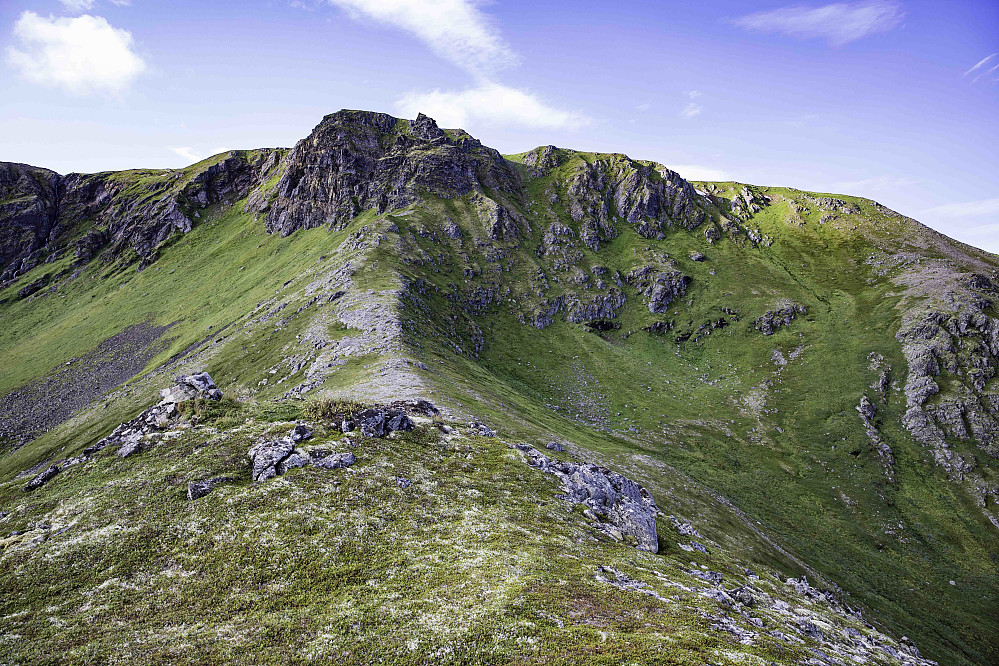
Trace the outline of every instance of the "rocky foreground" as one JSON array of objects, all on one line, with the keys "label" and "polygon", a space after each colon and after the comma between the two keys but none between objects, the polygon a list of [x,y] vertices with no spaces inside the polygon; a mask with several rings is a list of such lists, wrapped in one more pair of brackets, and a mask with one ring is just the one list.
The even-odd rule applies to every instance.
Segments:
[{"label": "rocky foreground", "polygon": [[[694,663],[704,659],[724,663],[743,653],[779,663],[932,665],[905,636],[896,641],[877,630],[834,591],[812,588],[806,576],[785,580],[774,570],[740,563],[738,555],[702,535],[690,520],[661,512],[645,487],[611,469],[578,461],[574,445],[551,441],[546,455],[525,442],[510,442],[485,424],[443,421],[429,402],[389,407],[352,405],[316,420],[259,422],[259,412],[241,410],[243,425],[221,432],[203,409],[224,399],[211,377],[204,372],[182,377],[161,392],[162,400],[75,458],[56,461],[20,475],[31,479],[0,521],[25,525],[0,540],[0,566],[13,568],[3,590],[29,604],[22,613],[6,616],[1,646],[11,661],[45,661],[53,644],[71,661],[254,659],[265,649],[269,659],[366,662],[382,654],[402,662],[535,660],[545,653],[544,644],[560,644],[563,661],[585,663],[615,644],[613,654]],[[258,567],[254,587],[226,588],[227,573],[262,555],[273,564]],[[366,535],[360,560],[343,561],[343,540]],[[483,612],[499,603],[509,615],[501,632]],[[159,601],[164,596],[190,599],[182,617]],[[429,564],[440,557],[455,564],[446,583]],[[57,606],[34,607],[70,581]],[[359,576],[355,588],[328,587],[343,575]],[[279,616],[296,607],[301,621],[285,627]],[[108,519],[124,509],[132,516],[128,523]],[[482,575],[504,579],[500,594]],[[180,533],[170,514],[189,516]],[[157,552],[176,533],[166,560]],[[283,637],[279,643],[260,644],[264,634]],[[108,481],[103,490],[90,484],[95,477]],[[133,547],[139,556],[116,559]],[[60,508],[73,496],[75,509]]]}]

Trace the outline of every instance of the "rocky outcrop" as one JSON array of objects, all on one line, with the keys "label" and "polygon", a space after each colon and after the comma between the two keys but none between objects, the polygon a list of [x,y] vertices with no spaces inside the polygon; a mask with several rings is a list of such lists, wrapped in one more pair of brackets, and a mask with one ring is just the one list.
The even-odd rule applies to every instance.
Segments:
[{"label": "rocky outcrop", "polygon": [[567,499],[576,503],[583,504],[600,529],[616,540],[632,543],[637,549],[658,553],[658,535],[655,521],[659,511],[654,500],[647,490],[627,477],[600,466],[553,460],[527,444],[514,446],[526,454],[528,464],[542,471],[559,477],[565,487]]},{"label": "rocky outcrop", "polygon": [[24,492],[29,492],[38,488],[50,481],[53,478],[60,472],[60,466],[52,465],[32,478],[23,488]]},{"label": "rocky outcrop", "polygon": [[171,387],[161,390],[162,404],[174,404],[198,398],[216,401],[221,400],[223,395],[207,372],[201,372],[186,376],[180,376],[176,378],[176,384]]},{"label": "rocky outcrop", "polygon": [[674,225],[684,229],[694,229],[704,221],[706,214],[700,204],[700,198],[692,186],[675,172],[653,163],[636,161],[622,156],[582,163],[565,184],[568,211],[575,222],[581,223],[580,234],[585,244],[596,251],[601,242],[614,238],[618,232],[613,221],[620,219],[627,221],[644,237],[652,239],[665,239],[665,229]]},{"label": "rocky outcrop", "polygon": [[109,446],[118,446],[117,456],[127,457],[140,452],[146,443],[157,433],[174,428],[183,419],[177,404],[197,398],[216,400],[222,399],[222,393],[216,387],[209,374],[204,371],[193,375],[176,377],[176,385],[161,391],[161,402],[145,410],[135,419],[121,424],[110,434],[84,450],[84,455],[88,457]]},{"label": "rocky outcrop", "polygon": [[792,303],[766,312],[754,322],[754,328],[767,336],[774,334],[778,328],[790,325],[799,314],[806,314],[807,310],[803,305]]},{"label": "rocky outcrop", "polygon": [[46,249],[58,234],[58,191],[60,176],[51,171],[22,164],[0,163],[0,284],[15,278],[43,262],[47,254]]},{"label": "rocky outcrop", "polygon": [[867,436],[878,455],[884,467],[886,476],[890,481],[895,482],[894,453],[891,448],[883,439],[874,421],[877,412],[877,408],[867,395],[863,395],[859,404],[856,408],[861,418]]},{"label": "rocky outcrop", "polygon": [[383,408],[375,407],[358,412],[354,418],[362,434],[367,437],[384,437],[395,431],[406,431],[414,429],[414,424],[404,410],[395,408]]},{"label": "rocky outcrop", "polygon": [[769,197],[750,188],[744,186],[736,196],[731,200],[731,212],[744,221],[759,212],[770,203]]},{"label": "rocky outcrop", "polygon": [[530,168],[531,174],[535,177],[543,177],[566,161],[566,153],[569,151],[563,151],[552,145],[537,147],[523,155],[522,163]]},{"label": "rocky outcrop", "polygon": [[520,178],[516,170],[495,151],[463,132],[441,130],[432,119],[421,114],[413,121],[401,120],[385,114],[344,110],[326,117],[307,138],[298,143],[283,162],[284,173],[270,198],[257,208],[266,212],[267,231],[287,235],[297,230],[325,226],[341,226],[364,210],[374,209],[379,213],[410,205],[426,194],[452,198],[488,189],[515,192],[519,190]]},{"label": "rocky outcrop", "polygon": [[62,175],[22,164],[0,163],[0,285],[47,261],[70,252],[80,264],[89,261],[100,253],[109,261],[138,258],[142,267],[155,260],[157,247],[173,235],[190,231],[206,207],[246,197],[275,165],[281,151],[265,149],[257,151],[233,151],[209,165],[182,170],[166,170]]},{"label": "rocky outcrop", "polygon": [[289,470],[310,465],[326,469],[337,469],[349,467],[357,461],[353,453],[332,453],[325,449],[317,448],[306,451],[298,445],[312,437],[312,431],[304,425],[298,424],[287,435],[275,440],[262,441],[250,448],[247,454],[251,464],[251,478],[257,483],[286,474]]},{"label": "rocky outcrop", "polygon": [[684,295],[690,282],[690,277],[676,270],[659,268],[655,266],[648,265],[641,267],[636,267],[625,276],[625,280],[647,298],[649,311],[653,313],[662,313],[666,312],[670,304]]}]

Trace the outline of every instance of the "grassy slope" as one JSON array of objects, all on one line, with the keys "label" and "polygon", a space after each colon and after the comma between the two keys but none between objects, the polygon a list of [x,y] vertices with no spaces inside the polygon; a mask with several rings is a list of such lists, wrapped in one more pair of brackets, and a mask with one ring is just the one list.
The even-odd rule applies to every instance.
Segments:
[{"label": "grassy slope", "polygon": [[[534,424],[580,441],[580,427],[550,413],[543,404],[579,405],[579,377],[588,377],[592,395],[605,406],[614,439],[591,432],[581,440],[618,465],[629,465],[635,450],[673,466],[729,498],[804,559],[875,610],[883,621],[918,639],[929,653],[947,663],[987,663],[999,658],[991,638],[999,627],[994,611],[999,592],[994,562],[999,540],[968,494],[948,481],[899,426],[905,398],[896,390],[878,418],[895,452],[899,474],[897,485],[887,482],[854,407],[878,375],[867,367],[869,353],[882,354],[894,369],[893,381],[903,382],[905,362],[893,337],[898,324],[896,287],[886,280],[874,281],[864,262],[878,242],[905,237],[910,223],[883,216],[868,201],[846,197],[863,208],[863,215],[820,224],[817,210],[806,216],[802,228],[784,223],[789,211],[780,198],[800,198],[803,193],[773,188],[766,191],[777,200],[750,224],[776,240],[769,249],[726,241],[708,247],[701,232],[674,232],[661,242],[646,241],[619,224],[622,234],[595,254],[585,250],[584,263],[604,265],[625,274],[633,265],[636,247],[652,245],[667,252],[694,280],[686,297],[663,317],[650,315],[637,294],[625,287],[631,303],[618,317],[622,330],[599,335],[560,321],[541,332],[522,325],[510,315],[512,298],[475,318],[488,338],[479,371],[469,380],[469,367],[441,348],[452,396],[505,426],[510,408]],[[679,345],[639,330],[656,319],[673,319],[679,332],[718,317],[722,306],[737,309],[742,319],[695,344]],[[770,338],[754,331],[751,321],[785,297],[806,305],[809,313]],[[534,272],[541,262],[525,251],[508,285]],[[776,348],[787,356],[801,346],[802,355],[778,372],[770,356]],[[768,382],[764,412],[751,409],[746,400]],[[429,277],[446,293],[455,274]],[[704,252],[709,260],[700,264],[686,258],[691,248]],[[440,214],[432,208],[422,223],[432,227]],[[540,238],[542,224],[535,224],[528,248]],[[418,344],[433,348],[433,340],[417,337]],[[574,226],[563,210],[561,222]],[[475,256],[469,242],[461,250]],[[514,292],[521,303],[531,296]],[[543,187],[534,185],[536,203]]]},{"label": "grassy slope", "polygon": [[[494,306],[484,315],[469,318],[438,295],[428,301],[439,316],[454,314],[460,332],[477,323],[487,340],[479,362],[444,348],[434,336],[413,334],[414,349],[434,370],[428,374],[442,392],[512,435],[540,441],[553,431],[649,483],[668,512],[702,517],[715,540],[741,549],[747,559],[798,574],[795,563],[750,530],[703,488],[717,489],[804,560],[860,598],[887,624],[913,637],[931,655],[947,663],[986,663],[997,656],[987,651],[998,625],[992,613],[997,593],[993,554],[999,545],[962,492],[946,482],[896,425],[903,406],[897,393],[884,411],[885,434],[895,449],[899,472],[898,486],[887,485],[853,408],[874,377],[867,369],[867,354],[878,351],[898,370],[905,364],[891,335],[895,299],[887,283],[869,284],[863,264],[871,241],[811,218],[804,228],[788,227],[777,205],[752,221],[777,241],[769,248],[740,247],[727,239],[708,247],[701,232],[672,232],[664,242],[646,241],[627,229],[596,256],[585,250],[586,262],[628,271],[645,245],[668,252],[694,280],[687,298],[664,316],[651,316],[632,289],[620,318],[622,329],[600,336],[561,321],[542,331],[519,324],[509,303]],[[54,296],[0,304],[0,352],[10,361],[0,381],[1,394],[88,350],[103,339],[138,321],[174,325],[152,368],[231,323],[240,322],[321,256],[333,255],[344,236],[317,229],[282,239],[269,236],[236,204],[161,251],[161,259],[144,272],[113,272],[97,262]],[[114,401],[96,417],[60,428],[15,454],[0,459],[0,479],[60,451],[67,455],[100,437],[151,399],[153,385],[128,400]],[[245,348],[217,354],[210,370],[222,386],[253,389],[260,368],[274,361],[296,330],[294,321],[281,332],[259,330]],[[432,282],[445,292],[463,283],[458,245],[482,267],[490,262],[466,239],[453,245],[437,269],[407,263],[386,243],[374,255],[382,267],[367,277],[374,283],[394,270]],[[718,317],[722,306],[739,310],[740,320],[697,343],[681,345],[639,330],[656,319],[674,319],[679,331]],[[482,234],[480,223],[461,201],[430,202],[413,217],[395,217],[404,237],[415,224],[436,228],[444,212],[472,234]],[[753,331],[751,321],[783,297],[807,305],[810,313],[770,338]],[[554,414],[545,404],[574,405],[582,372],[608,418],[602,429],[582,425],[565,408]],[[503,280],[517,285],[543,263],[532,251],[544,228],[536,223]],[[803,354],[778,373],[770,356],[776,347],[787,355],[803,344]],[[767,381],[765,414],[749,404]],[[278,541],[290,544],[301,525],[284,525]],[[165,503],[154,515],[165,532],[171,509]],[[692,247],[709,255],[703,264],[686,259]],[[428,257],[442,248],[413,236]],[[277,599],[267,612],[288,619]],[[884,531],[903,522],[902,539]],[[289,635],[287,627],[274,630],[273,642]],[[163,616],[154,614],[150,626],[162,626]],[[222,645],[209,636],[199,646]],[[235,460],[243,441],[226,455]],[[206,558],[198,571],[211,570]]]}]

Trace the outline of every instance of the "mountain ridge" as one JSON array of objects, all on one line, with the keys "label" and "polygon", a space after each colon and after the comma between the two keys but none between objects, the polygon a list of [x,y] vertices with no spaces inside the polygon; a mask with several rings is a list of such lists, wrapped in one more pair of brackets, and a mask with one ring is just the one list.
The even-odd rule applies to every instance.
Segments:
[{"label": "mountain ridge", "polygon": [[[2,458],[2,502],[23,505],[14,476],[45,462],[76,455],[143,409],[173,373],[207,370],[250,421],[267,405],[296,405],[319,394],[379,403],[423,399],[433,401],[450,423],[483,420],[508,442],[565,441],[575,457],[615,469],[646,486],[664,512],[686,505],[678,488],[695,488],[685,520],[709,522],[713,541],[755,565],[749,543],[786,574],[820,576],[932,650],[943,663],[987,663],[989,629],[970,622],[995,600],[996,433],[996,260],[865,199],[728,183],[690,183],[655,163],[544,146],[505,158],[458,130],[442,130],[425,115],[412,121],[346,110],[329,116],[294,148],[227,152],[181,170],[148,170],[59,177],[55,184],[5,163],[0,176],[0,225],[32,233],[2,246],[1,347],[13,369],[0,383],[0,430],[11,445]],[[150,326],[124,372],[94,349],[134,326]],[[98,385],[64,423],[41,419],[67,385]],[[938,620],[919,609],[931,597],[942,600]],[[216,436],[242,441],[236,419]],[[31,191],[54,192],[55,206],[31,199]],[[36,492],[58,492],[61,474]],[[239,476],[232,452],[222,473]],[[200,438],[214,426],[195,426],[187,437]],[[94,373],[116,376],[109,389]],[[159,444],[135,460],[151,462]],[[918,592],[900,581],[920,578]]]}]

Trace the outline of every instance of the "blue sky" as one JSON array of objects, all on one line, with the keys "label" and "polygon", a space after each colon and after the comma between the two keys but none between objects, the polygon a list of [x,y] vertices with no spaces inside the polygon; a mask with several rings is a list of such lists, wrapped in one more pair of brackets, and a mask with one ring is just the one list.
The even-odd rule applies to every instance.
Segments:
[{"label": "blue sky", "polygon": [[460,126],[502,152],[518,152],[543,144],[615,152],[662,162],[690,178],[724,179],[868,196],[966,242],[999,253],[999,2],[992,0],[949,1],[867,0],[839,2],[649,1],[299,0],[193,2],[189,0],[3,0],[0,4],[0,160],[25,162],[65,172],[184,165],[224,149],[294,145],[326,114],[341,108],[371,109],[412,117],[421,109],[447,126]]}]

